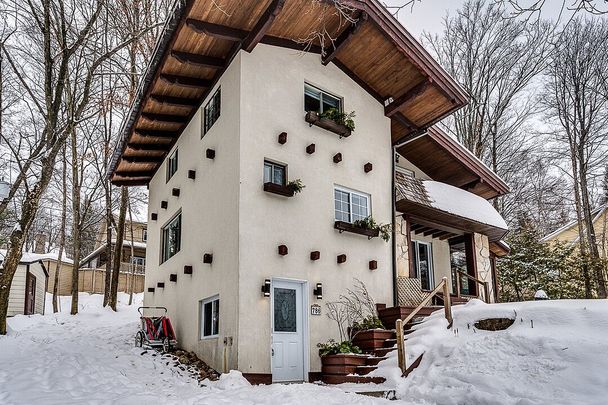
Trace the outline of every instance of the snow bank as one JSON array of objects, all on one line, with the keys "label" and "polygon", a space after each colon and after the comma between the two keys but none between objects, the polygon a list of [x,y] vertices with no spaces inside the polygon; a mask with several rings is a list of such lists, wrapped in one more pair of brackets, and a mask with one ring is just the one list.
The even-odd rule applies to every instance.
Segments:
[{"label": "snow bank", "polygon": [[[398,397],[425,404],[605,404],[608,393],[608,326],[608,301],[600,300],[542,301],[488,305],[476,299],[466,305],[454,307],[454,328],[449,330],[441,310],[432,315],[409,337],[406,344],[407,364],[411,364],[420,354],[425,353],[421,365],[406,379],[400,378],[395,351],[390,358],[381,364],[375,375],[385,375],[396,388]],[[495,332],[476,330],[473,325],[477,320],[498,317],[515,319],[515,323],[508,330]]]},{"label": "snow bank", "polygon": [[425,188],[431,200],[432,206],[443,211],[484,224],[507,230],[508,226],[501,216],[487,200],[474,194],[450,185],[444,183],[433,181],[423,181]]}]

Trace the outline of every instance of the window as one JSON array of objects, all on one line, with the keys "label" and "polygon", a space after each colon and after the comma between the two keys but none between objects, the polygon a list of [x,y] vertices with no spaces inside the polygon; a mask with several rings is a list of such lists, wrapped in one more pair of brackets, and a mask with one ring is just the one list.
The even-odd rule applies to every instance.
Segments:
[{"label": "window", "polygon": [[207,133],[220,116],[221,104],[221,88],[218,89],[211,98],[208,102],[204,108],[204,113],[203,120],[204,118],[203,131],[203,136]]},{"label": "window", "polygon": [[180,213],[175,217],[166,225],[162,229],[162,255],[161,262],[164,262],[172,257],[180,251],[181,245],[181,213]]},{"label": "window", "polygon": [[147,242],[147,229],[143,229],[142,232],[142,240],[145,242]]},{"label": "window", "polygon": [[210,298],[200,301],[200,339],[216,337],[219,335],[219,296],[215,296]]},{"label": "window", "polygon": [[286,182],[286,167],[282,165],[273,162],[265,161],[264,164],[264,183],[272,183],[284,186]]},{"label": "window", "polygon": [[166,176],[166,181],[168,182],[173,175],[177,172],[178,168],[178,150],[176,149],[169,157],[167,161]]},{"label": "window", "polygon": [[335,220],[347,222],[351,223],[355,221],[367,218],[370,214],[370,197],[369,195],[342,188],[335,188],[334,192],[335,198]]},{"label": "window", "polygon": [[321,114],[332,108],[342,111],[342,99],[321,90],[308,84],[305,84],[305,111],[308,112],[313,111]]},{"label": "window", "polygon": [[463,238],[455,238],[450,241],[450,260],[451,270],[452,292],[457,294],[457,277],[460,277],[461,294],[469,294],[468,278],[457,272],[467,273],[467,264],[465,243]]},{"label": "window", "polygon": [[131,263],[137,265],[141,266],[145,266],[145,257],[143,257],[133,256],[131,259]]},{"label": "window", "polygon": [[412,241],[411,251],[414,265],[414,269],[416,273],[416,278],[421,279],[421,285],[423,290],[432,290],[434,287],[433,272],[432,249],[432,243],[420,241]]}]

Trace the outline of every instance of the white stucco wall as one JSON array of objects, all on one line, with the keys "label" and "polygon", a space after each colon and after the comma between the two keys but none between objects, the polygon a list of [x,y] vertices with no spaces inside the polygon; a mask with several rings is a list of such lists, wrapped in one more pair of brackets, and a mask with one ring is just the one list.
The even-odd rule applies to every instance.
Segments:
[{"label": "white stucco wall", "polygon": [[[307,280],[310,304],[318,302],[311,292],[317,282],[323,283],[323,316],[310,316],[309,362],[311,371],[320,371],[320,361],[316,344],[338,336],[337,326],[326,317],[325,302],[334,300],[351,286],[355,277],[364,282],[377,302],[392,305],[391,245],[378,238],[370,240],[363,236],[345,233],[339,234],[334,228],[334,184],[371,194],[372,214],[377,222],[391,223],[391,162],[390,121],[385,116],[381,105],[334,65],[322,66],[318,56],[259,44],[251,54],[242,54],[241,181],[239,226],[240,230],[240,268],[239,369],[245,372],[269,373],[271,369],[271,337],[270,300],[261,296],[260,288],[265,278],[280,277]],[[356,111],[356,129],[351,137],[340,139],[337,135],[317,127],[310,127],[304,120],[304,82],[344,97],[344,111]],[[262,191],[264,158],[288,164],[288,180],[300,178],[307,188],[292,198],[279,197]],[[282,258],[276,253],[279,244],[286,244],[290,253]],[[281,145],[276,141],[280,132],[288,132],[287,144]],[[312,250],[321,251],[321,259],[314,262],[308,258]],[[335,258],[340,254],[347,254],[347,263],[338,265]],[[369,260],[378,260],[378,269],[372,272],[368,269]],[[339,152],[343,153],[343,161],[337,165],[331,158]],[[310,156],[305,150],[310,143],[316,144],[316,152]],[[373,170],[366,174],[362,168],[367,161],[373,163]]]}]

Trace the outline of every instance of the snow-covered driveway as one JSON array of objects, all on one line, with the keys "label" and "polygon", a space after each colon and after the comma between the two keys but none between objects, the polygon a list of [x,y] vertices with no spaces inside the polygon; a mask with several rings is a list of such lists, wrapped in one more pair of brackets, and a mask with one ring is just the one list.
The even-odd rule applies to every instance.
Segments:
[{"label": "snow-covered driveway", "polygon": [[[118,314],[101,308],[101,297],[82,294],[80,315],[72,316],[65,313],[26,317],[18,316],[9,320],[9,334],[0,338],[0,404],[231,404],[365,404],[390,403],[384,400],[345,393],[337,388],[322,387],[310,384],[261,386],[251,387],[237,374],[225,375],[222,381],[203,387],[158,355],[142,354],[142,350],[133,347],[134,335],[137,328],[138,317],[135,307],[120,306]],[[68,301],[64,301],[62,310],[69,311]]]}]

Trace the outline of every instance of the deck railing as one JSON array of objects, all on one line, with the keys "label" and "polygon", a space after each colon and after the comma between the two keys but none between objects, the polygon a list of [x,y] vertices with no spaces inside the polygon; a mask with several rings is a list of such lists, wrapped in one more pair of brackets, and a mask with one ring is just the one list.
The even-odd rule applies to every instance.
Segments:
[{"label": "deck railing", "polygon": [[[472,276],[465,272],[457,269],[456,286],[457,296],[460,297],[461,295],[461,277],[458,275],[461,275],[465,277],[469,280],[474,282],[483,288],[484,294],[484,300],[486,303],[490,303],[489,287],[489,283]],[[479,293],[477,297],[481,299],[481,295]]]}]

